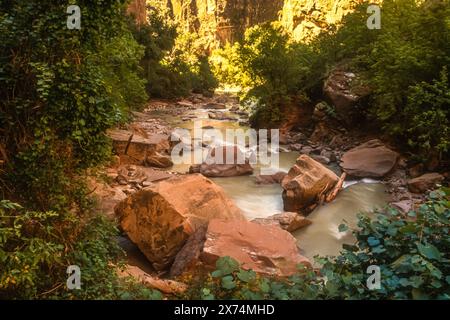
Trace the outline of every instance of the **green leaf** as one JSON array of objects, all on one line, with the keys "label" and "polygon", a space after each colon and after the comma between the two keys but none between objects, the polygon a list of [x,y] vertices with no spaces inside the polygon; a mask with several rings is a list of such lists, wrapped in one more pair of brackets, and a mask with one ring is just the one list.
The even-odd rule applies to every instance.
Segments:
[{"label": "green leaf", "polygon": [[224,277],[223,277],[221,282],[222,288],[229,290],[231,290],[235,288],[236,286],[236,282],[235,284],[233,276],[229,275],[228,275]]},{"label": "green leaf", "polygon": [[434,246],[430,244],[423,245],[419,243],[418,242],[417,246],[419,253],[423,256],[429,259],[440,261],[441,259],[441,254],[439,250]]},{"label": "green leaf", "polygon": [[339,232],[346,232],[348,230],[348,226],[345,224],[340,224],[338,228]]},{"label": "green leaf", "polygon": [[256,277],[256,273],[255,272],[251,270],[247,271],[243,270],[240,270],[237,274],[237,276],[241,281],[245,282],[249,282],[253,281]]}]

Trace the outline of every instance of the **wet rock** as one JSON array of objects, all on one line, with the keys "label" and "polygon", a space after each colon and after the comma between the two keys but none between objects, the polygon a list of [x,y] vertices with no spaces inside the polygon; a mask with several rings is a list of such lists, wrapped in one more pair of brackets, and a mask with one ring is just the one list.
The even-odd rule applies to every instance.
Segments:
[{"label": "wet rock", "polygon": [[408,213],[413,207],[413,201],[409,200],[404,200],[392,203],[391,204],[392,206],[398,209],[402,212],[404,213]]},{"label": "wet rock", "polygon": [[214,103],[210,102],[212,103],[208,103],[203,106],[204,109],[213,109],[217,110],[226,109],[226,105],[222,103]]},{"label": "wet rock", "polygon": [[190,235],[201,226],[206,224],[212,218],[231,219],[244,219],[242,213],[231,200],[227,197],[222,189],[211,181],[201,175],[186,175],[174,177],[161,182],[152,187],[144,189],[133,194],[118,204],[115,209],[116,214],[119,218],[121,226],[128,236],[141,250],[156,270],[163,270],[169,266]]},{"label": "wet rock", "polygon": [[308,213],[319,203],[323,201],[330,192],[332,192],[335,186],[339,182],[339,177],[333,172],[307,155],[302,155],[296,161],[296,163],[290,170],[288,174],[282,181],[282,186],[284,190],[283,194],[284,210],[291,212],[297,212]]},{"label": "wet rock", "polygon": [[253,222],[263,224],[276,225],[289,232],[293,232],[299,229],[307,226],[313,223],[312,221],[299,214],[295,212],[281,212],[283,213],[276,214],[267,218],[258,218],[251,221]]},{"label": "wet rock", "polygon": [[422,164],[418,164],[416,165],[415,165],[410,168],[409,168],[408,172],[411,178],[415,178],[418,177],[424,173],[424,165]]},{"label": "wet rock", "polygon": [[211,150],[206,160],[206,162],[200,165],[195,165],[191,166],[189,172],[192,173],[200,173],[207,177],[228,177],[248,175],[253,174],[253,169],[245,155],[237,146],[226,146],[222,147],[217,147]]},{"label": "wet rock", "polygon": [[258,184],[263,185],[276,184],[280,184],[284,178],[287,174],[288,173],[282,172],[278,172],[278,173],[271,175],[258,175],[254,178],[256,179],[255,183]]},{"label": "wet rock", "polygon": [[438,173],[428,173],[416,178],[412,179],[408,181],[408,188],[411,192],[416,193],[423,193],[429,190],[431,190],[435,188],[437,183],[438,184],[440,183],[444,180],[444,176]]},{"label": "wet rock", "polygon": [[302,144],[296,143],[298,144],[292,144],[289,146],[292,151],[296,151],[300,152],[301,151],[303,147]]},{"label": "wet rock", "polygon": [[330,159],[324,156],[320,155],[313,154],[312,156],[311,154],[311,158],[318,162],[322,164],[327,165],[330,163]]},{"label": "wet rock", "polygon": [[156,152],[146,157],[145,164],[151,167],[162,168],[169,168],[173,166],[173,163],[170,156],[161,154],[157,152]]},{"label": "wet rock", "polygon": [[357,104],[360,100],[370,94],[370,90],[368,87],[360,86],[356,86],[357,75],[351,72],[346,71],[336,67],[330,74],[324,84],[323,91],[325,95],[335,107],[337,113],[345,122],[350,123],[353,121],[352,116],[353,106]]},{"label": "wet rock", "polygon": [[170,148],[169,137],[163,134],[156,134],[147,138],[134,132],[125,130],[114,129],[108,131],[108,135],[113,141],[113,149],[116,155],[120,156],[120,164],[132,164],[145,165],[147,158],[152,156],[157,152],[166,152]]},{"label": "wet rock", "polygon": [[179,276],[185,272],[195,269],[196,266],[199,262],[200,256],[203,250],[204,244],[206,240],[207,225],[199,227],[192,235],[190,235],[186,243],[176,256],[174,262],[171,267],[170,272],[170,277],[175,277]]},{"label": "wet rock", "polygon": [[257,223],[245,221],[225,221],[214,219],[210,221],[206,234],[206,240],[201,257],[202,261],[208,266],[214,267],[217,260],[221,257],[229,256],[241,263],[243,269],[251,269],[258,273],[274,276],[279,276],[283,277],[292,275],[296,273],[298,264],[303,264],[308,267],[312,267],[310,261],[299,254],[295,238],[289,233],[276,226],[270,225],[262,225]]},{"label": "wet rock", "polygon": [[357,177],[380,178],[385,176],[393,170],[398,160],[399,154],[385,146],[381,141],[375,139],[360,145],[350,150],[344,154],[341,160],[342,161],[341,166],[350,176]]},{"label": "wet rock", "polygon": [[235,121],[238,120],[234,117],[226,114],[227,113],[221,112],[209,112],[208,115],[209,118],[215,120],[224,120]]}]

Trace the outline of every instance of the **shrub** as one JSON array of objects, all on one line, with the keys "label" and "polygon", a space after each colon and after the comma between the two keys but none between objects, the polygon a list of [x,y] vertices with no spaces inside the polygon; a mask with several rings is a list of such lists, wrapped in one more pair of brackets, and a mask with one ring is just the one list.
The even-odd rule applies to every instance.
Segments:
[{"label": "shrub", "polygon": [[[450,299],[450,258],[448,250],[450,243],[450,188],[443,188],[429,194],[428,199],[416,210],[411,211],[406,215],[400,214],[396,209],[390,208],[377,212],[374,219],[364,215],[359,216],[358,228],[353,231],[356,238],[355,245],[344,245],[340,254],[335,257],[315,257],[322,266],[319,273],[301,268],[297,274],[285,280],[272,278],[258,275],[251,271],[242,270],[237,262],[229,257],[219,259],[216,265],[217,269],[207,277],[192,297],[207,299]],[[369,275],[366,272],[369,266],[379,266],[381,274],[380,290],[369,290],[366,284]],[[343,231],[347,230],[346,225],[341,225],[338,230]]]},{"label": "shrub", "polygon": [[211,71],[204,46],[200,38],[195,34],[187,32],[177,32],[177,26],[171,18],[168,12],[162,8],[152,7],[148,14],[149,24],[141,25],[135,25],[134,20],[130,20],[130,24],[136,39],[139,43],[145,47],[145,55],[141,63],[144,71],[143,75],[147,82],[147,91],[149,95],[162,98],[176,98],[189,95],[192,91],[207,94],[211,93],[217,86],[217,82]]},{"label": "shrub", "polygon": [[[117,230],[112,223],[99,216],[80,217],[74,214],[59,214],[53,211],[43,212],[29,211],[14,203],[6,200],[0,200],[0,299],[123,299],[127,298],[146,299],[158,299],[161,295],[156,291],[147,289],[129,279],[119,279],[116,273],[122,264],[123,253],[115,240]],[[81,270],[81,290],[68,290],[66,286],[67,275],[66,270],[69,265],[79,265]]]}]

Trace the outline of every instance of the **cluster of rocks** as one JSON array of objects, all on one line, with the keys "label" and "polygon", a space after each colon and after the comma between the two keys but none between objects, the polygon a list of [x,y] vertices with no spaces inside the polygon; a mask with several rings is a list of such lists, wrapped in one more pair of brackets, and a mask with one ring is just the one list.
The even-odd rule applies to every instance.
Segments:
[{"label": "cluster of rocks", "polygon": [[291,213],[274,216],[271,222],[265,221],[247,222],[242,213],[226,195],[221,188],[199,173],[170,178],[133,194],[118,204],[115,210],[122,228],[128,236],[141,250],[156,270],[170,270],[172,277],[201,266],[213,269],[218,257],[229,256],[242,263],[244,268],[267,274],[285,276],[295,274],[298,262],[310,266],[310,262],[299,254],[295,238],[283,229],[292,230],[308,224],[306,220]]}]

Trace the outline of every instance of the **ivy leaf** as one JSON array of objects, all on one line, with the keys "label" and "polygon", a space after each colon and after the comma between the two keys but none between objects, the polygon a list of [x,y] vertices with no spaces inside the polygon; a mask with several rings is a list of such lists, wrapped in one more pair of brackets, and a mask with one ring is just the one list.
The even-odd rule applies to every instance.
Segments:
[{"label": "ivy leaf", "polygon": [[419,253],[423,256],[429,259],[440,261],[441,259],[441,254],[439,250],[434,246],[430,244],[423,245],[419,243],[418,242],[417,246]]},{"label": "ivy leaf", "polygon": [[222,281],[222,288],[229,290],[231,290],[235,288],[236,287],[236,283],[234,281],[233,276],[229,275],[228,275],[224,277],[223,276],[221,283]]},{"label": "ivy leaf", "polygon": [[348,226],[345,224],[340,224],[338,228],[339,232],[346,232],[348,230]]},{"label": "ivy leaf", "polygon": [[373,247],[378,246],[380,243],[381,242],[377,239],[373,237],[369,237],[367,241],[370,246]]},{"label": "ivy leaf", "polygon": [[250,282],[256,278],[256,274],[255,272],[251,270],[247,271],[243,270],[240,270],[237,274],[237,276],[241,281],[246,282]]}]

